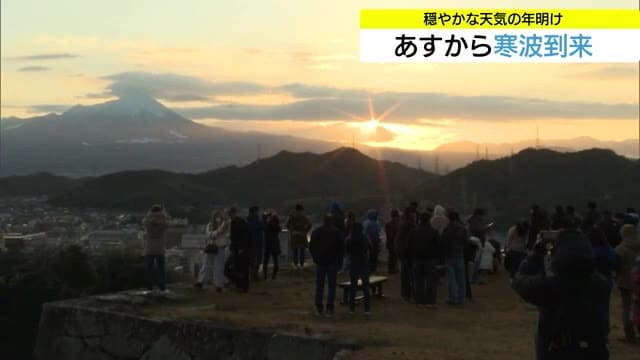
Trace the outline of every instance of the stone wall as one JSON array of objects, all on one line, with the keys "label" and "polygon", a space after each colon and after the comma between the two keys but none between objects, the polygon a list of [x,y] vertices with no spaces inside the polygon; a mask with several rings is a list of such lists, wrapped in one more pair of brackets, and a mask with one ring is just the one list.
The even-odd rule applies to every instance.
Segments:
[{"label": "stone wall", "polygon": [[45,304],[40,322],[37,343],[33,354],[36,360],[79,360],[84,359],[107,360],[124,360],[128,359],[159,360],[252,359],[283,359],[328,360],[340,358],[349,351],[358,348],[354,343],[337,341],[326,337],[284,333],[273,330],[251,330],[217,325],[212,322],[155,318],[140,315],[135,313],[130,306],[120,306],[110,302],[108,306],[94,299],[89,298],[81,300],[72,300]]}]

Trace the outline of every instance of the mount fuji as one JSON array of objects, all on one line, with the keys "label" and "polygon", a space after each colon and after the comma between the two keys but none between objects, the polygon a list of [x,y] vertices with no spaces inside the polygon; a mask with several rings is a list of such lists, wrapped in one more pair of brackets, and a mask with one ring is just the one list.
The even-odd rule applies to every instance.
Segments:
[{"label": "mount fuji", "polygon": [[70,176],[94,176],[122,170],[159,169],[187,172],[196,172],[233,164],[242,164],[254,160],[258,155],[269,156],[282,150],[299,151],[325,151],[335,148],[335,144],[286,136],[271,135],[255,132],[236,132],[199,124],[181,116],[149,96],[136,94],[131,94],[112,101],[90,106],[77,105],[60,114],[51,114],[25,119],[12,118],[2,119],[0,137],[0,176],[17,175],[43,171]]}]

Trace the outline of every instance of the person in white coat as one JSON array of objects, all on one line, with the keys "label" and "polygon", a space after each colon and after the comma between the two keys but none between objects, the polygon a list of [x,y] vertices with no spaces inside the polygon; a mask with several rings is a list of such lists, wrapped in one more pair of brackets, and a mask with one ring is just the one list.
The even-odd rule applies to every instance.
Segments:
[{"label": "person in white coat", "polygon": [[204,250],[203,265],[200,270],[196,284],[194,286],[198,288],[202,288],[204,283],[209,283],[212,279],[217,292],[221,292],[225,282],[224,275],[224,268],[226,256],[226,251],[230,241],[229,236],[230,220],[224,214],[224,212],[219,211],[214,213],[211,220],[207,226],[206,231],[208,238],[207,244]]},{"label": "person in white coat", "polygon": [[480,268],[479,266],[480,271],[485,272],[493,272],[494,266],[494,255],[496,250],[490,241],[485,241],[484,245],[481,250],[480,263]]}]

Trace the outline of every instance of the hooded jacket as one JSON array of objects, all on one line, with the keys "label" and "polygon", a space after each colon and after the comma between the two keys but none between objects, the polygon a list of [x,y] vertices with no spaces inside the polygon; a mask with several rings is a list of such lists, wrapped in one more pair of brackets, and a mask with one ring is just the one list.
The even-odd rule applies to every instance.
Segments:
[{"label": "hooded jacket", "polygon": [[164,234],[165,231],[168,226],[168,220],[166,214],[161,211],[157,212],[149,212],[144,219],[143,223],[146,232],[145,251],[145,255],[164,255],[165,251]]},{"label": "hooded jacket", "polygon": [[625,225],[621,231],[621,235],[624,235],[622,242],[615,248],[616,258],[616,283],[618,287],[629,290],[633,289],[632,272],[635,258],[640,255],[640,240],[636,237],[635,228],[631,225]]},{"label": "hooded jacket", "polygon": [[565,230],[559,234],[551,256],[551,267],[553,274],[544,274],[544,255],[533,251],[523,262],[512,284],[513,289],[527,302],[539,307],[539,314],[536,345],[537,359],[542,360],[578,359],[607,360],[609,356],[607,344],[606,323],[606,314],[602,309],[607,303],[609,288],[606,279],[594,269],[592,246],[580,231],[574,230]]},{"label": "hooded jacket", "polygon": [[446,209],[440,205],[436,205],[434,209],[433,215],[430,220],[431,226],[434,229],[441,235],[449,223],[449,219],[446,215]]}]

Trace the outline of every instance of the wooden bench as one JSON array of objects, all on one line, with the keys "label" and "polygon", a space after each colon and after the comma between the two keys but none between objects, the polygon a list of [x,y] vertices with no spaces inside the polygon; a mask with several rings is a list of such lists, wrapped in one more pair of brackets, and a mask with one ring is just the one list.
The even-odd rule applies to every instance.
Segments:
[{"label": "wooden bench", "polygon": [[[370,276],[369,279],[371,296],[384,297],[383,289],[383,285],[389,278],[385,276]],[[343,290],[343,299],[341,304],[346,305],[349,303],[349,294],[351,283],[350,281],[338,282],[337,286]],[[362,282],[358,280],[356,291],[362,291]],[[356,297],[356,301],[363,299],[365,296],[361,295]]]}]

